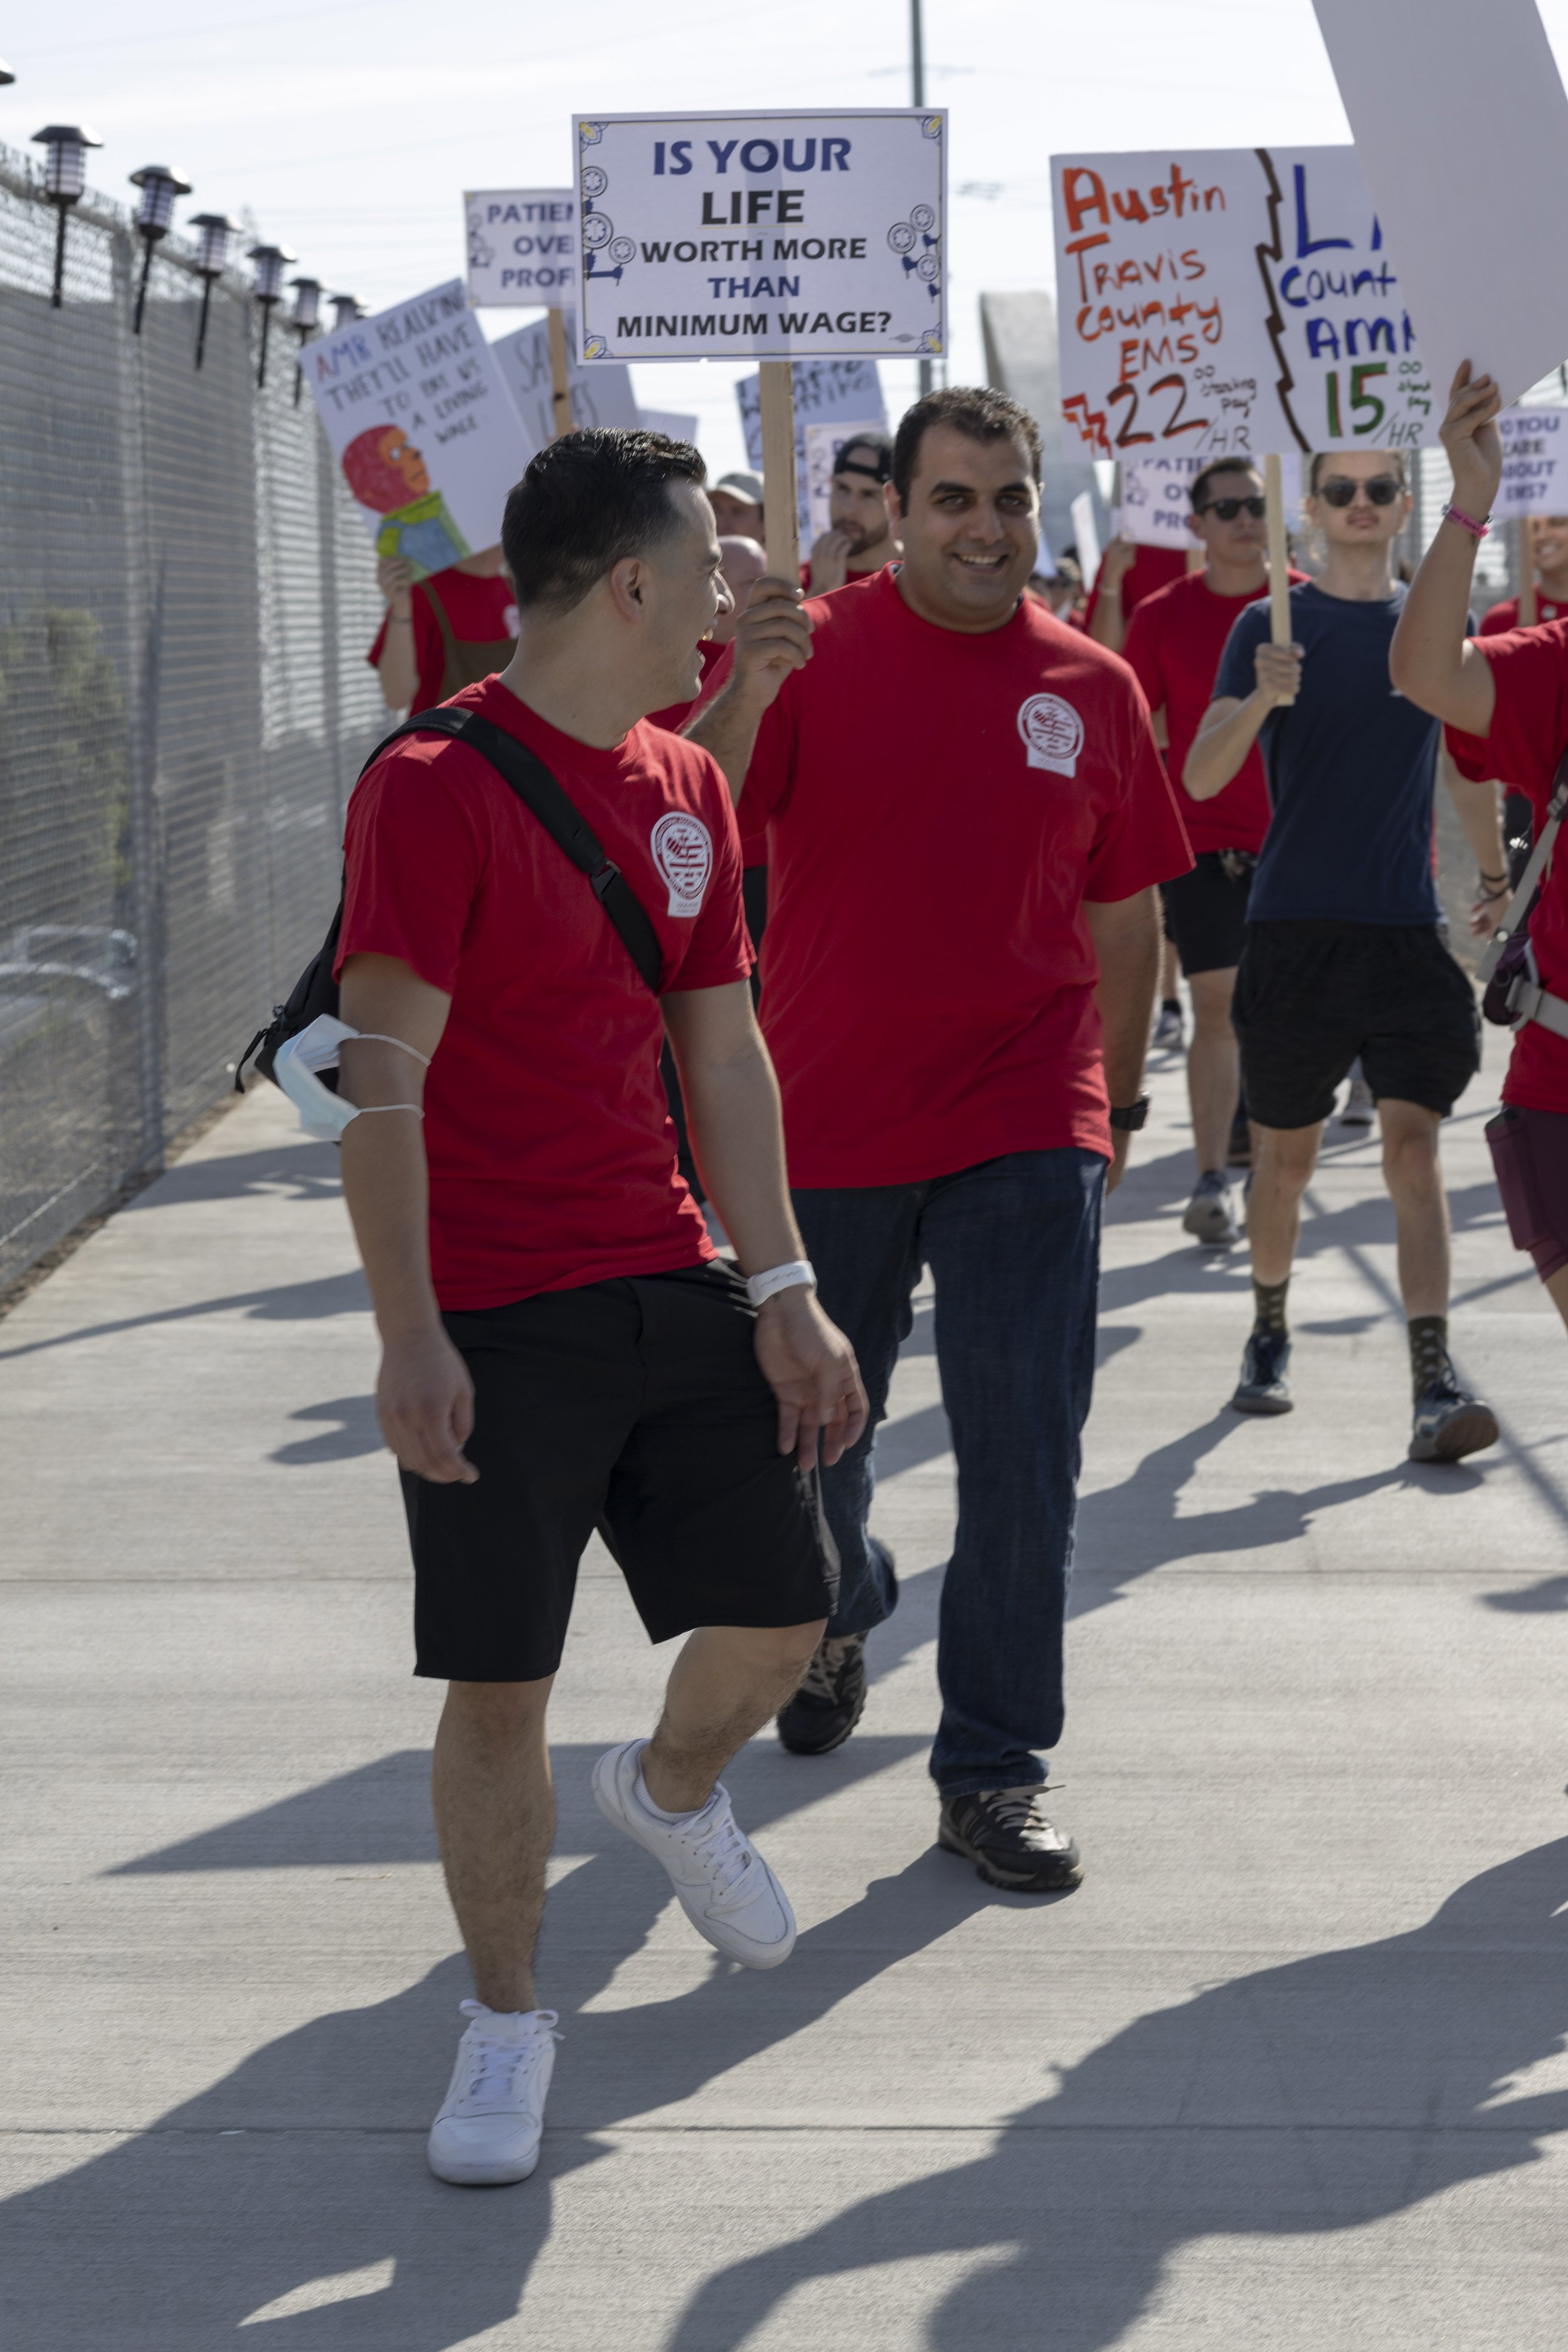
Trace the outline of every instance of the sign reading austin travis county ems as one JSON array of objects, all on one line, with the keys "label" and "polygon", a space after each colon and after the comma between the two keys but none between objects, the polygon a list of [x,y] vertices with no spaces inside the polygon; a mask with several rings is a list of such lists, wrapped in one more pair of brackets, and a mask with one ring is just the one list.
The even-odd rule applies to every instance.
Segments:
[{"label": "sign reading austin travis county ems", "polygon": [[1435,446],[1445,401],[1437,399],[1352,146],[1058,156],[1052,159],[1063,418],[1099,457],[1161,453],[1205,455]]},{"label": "sign reading austin travis county ems", "polygon": [[463,198],[468,246],[468,299],[476,307],[568,307],[575,303],[577,275],[576,198],[571,189],[467,191]]},{"label": "sign reading austin travis county ems", "polygon": [[928,355],[944,351],[945,114],[942,111],[868,110],[857,112],[574,117],[581,213],[580,353],[586,362],[745,356],[761,359]]}]

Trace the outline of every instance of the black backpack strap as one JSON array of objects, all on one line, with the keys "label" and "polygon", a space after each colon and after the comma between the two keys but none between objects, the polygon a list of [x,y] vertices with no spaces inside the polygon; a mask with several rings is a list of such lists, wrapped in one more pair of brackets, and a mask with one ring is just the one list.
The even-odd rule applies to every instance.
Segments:
[{"label": "black backpack strap", "polygon": [[1510,941],[1529,920],[1542,883],[1550,866],[1555,842],[1568,807],[1568,749],[1564,751],[1554,773],[1552,792],[1532,854],[1479,962],[1478,972],[1483,985],[1492,980]]},{"label": "black backpack strap", "polygon": [[658,995],[662,974],[662,951],[654,925],[638,898],[553,774],[524,743],[472,709],[449,705],[410,717],[384,739],[365,761],[362,775],[400,739],[416,733],[437,733],[463,741],[485,757],[590,884],[647,987]]}]

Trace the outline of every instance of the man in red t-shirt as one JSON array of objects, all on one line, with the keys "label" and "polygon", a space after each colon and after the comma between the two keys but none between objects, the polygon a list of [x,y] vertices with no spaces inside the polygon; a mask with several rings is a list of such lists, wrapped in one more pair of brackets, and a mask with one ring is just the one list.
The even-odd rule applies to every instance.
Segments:
[{"label": "man in red t-shirt", "polygon": [[[1501,402],[1496,384],[1465,362],[1456,377],[1440,436],[1455,479],[1451,502],[1408,592],[1391,650],[1392,683],[1409,699],[1446,722],[1448,748],[1460,772],[1478,782],[1500,774],[1518,779],[1538,824],[1543,818],[1568,740],[1568,611],[1538,626],[1470,639],[1466,635],[1475,551],[1500,479],[1503,447],[1495,423]],[[1528,957],[1510,1004],[1520,1020],[1502,1093],[1504,1108],[1487,1130],[1512,1238],[1530,1254],[1563,1320],[1568,1323],[1568,863],[1558,850],[1548,868],[1529,921]],[[1503,909],[1494,905],[1483,928],[1493,929]]]},{"label": "man in red t-shirt", "polygon": [[[996,392],[952,388],[919,401],[900,424],[889,499],[904,561],[803,607],[794,583],[763,582],[737,631],[734,674],[689,728],[721,761],[747,820],[769,818],[771,916],[763,954],[763,1020],[783,1092],[791,1186],[827,1309],[850,1335],[879,1419],[922,1265],[936,1276],[935,1343],[958,1465],[960,1526],[943,1591],[938,1669],[944,1705],[931,1767],[941,1794],[940,1839],[996,1885],[1037,1892],[1077,1883],[1078,1849],[1041,1810],[1042,1760],[1062,1724],[1062,1623],[1081,1429],[1091,1385],[1100,1201],[1146,1111],[1140,1087],[1158,951],[1153,887],[1191,863],[1142,694],[1125,666],[1059,623],[1024,589],[1037,558],[1039,438],[1028,413]],[[889,1555],[866,1533],[873,1476],[868,1433],[824,1480],[844,1573],[839,1608],[803,1691],[780,1719],[786,1746],[820,1753],[849,1736],[865,1698],[865,1637],[895,1598]]]},{"label": "man in red t-shirt", "polygon": [[[1568,616],[1568,516],[1522,517],[1521,538],[1537,583],[1534,626]],[[1474,914],[1498,916],[1528,861],[1532,833],[1531,795],[1510,784],[1505,786],[1505,843],[1509,859],[1507,871],[1479,875]],[[1511,632],[1520,625],[1521,597],[1513,596],[1490,606],[1481,620],[1479,633],[1482,637]]]},{"label": "man in red t-shirt", "polygon": [[1143,600],[1182,577],[1187,569],[1185,554],[1173,549],[1141,545],[1119,535],[1107,545],[1088,603],[1083,624],[1089,635],[1110,651],[1123,652],[1127,629],[1138,606]]},{"label": "man in red t-shirt", "polygon": [[1249,461],[1221,457],[1204,468],[1192,481],[1190,530],[1205,552],[1205,570],[1182,575],[1138,602],[1127,630],[1124,655],[1146,693],[1157,729],[1163,719],[1167,766],[1194,855],[1194,868],[1163,887],[1166,919],[1191,990],[1194,1025],[1186,1068],[1199,1180],[1182,1220],[1185,1230],[1205,1244],[1226,1246],[1237,1240],[1226,1163],[1240,1091],[1239,1058],[1230,1004],[1242,949],[1252,873],[1268,823],[1268,796],[1261,758],[1255,745],[1233,781],[1208,801],[1194,799],[1182,788],[1185,758],[1206,710],[1231,625],[1243,606],[1268,593],[1267,530],[1262,477]]},{"label": "man in red t-shirt", "polygon": [[508,665],[518,635],[518,607],[500,543],[418,582],[406,558],[382,558],[376,574],[388,608],[366,659],[378,671],[386,707],[395,711],[428,709]]},{"label": "man in red t-shirt", "polygon": [[856,435],[838,453],[830,484],[829,528],[815,541],[808,562],[802,566],[802,585],[814,594],[825,594],[895,560],[900,551],[889,524],[883,490],[890,478],[892,441],[885,433],[869,431]]},{"label": "man in red t-shirt", "polygon": [[[434,1756],[434,1791],[442,1856],[479,1996],[427,2151],[440,2178],[468,2184],[522,2179],[536,2164],[556,2013],[536,2009],[531,1967],[554,1816],[543,1725],[584,1545],[599,1526],[655,1641],[687,1633],[655,1736],[610,1749],[593,1774],[600,1811],[664,1864],[692,1925],[726,1957],[759,1968],[787,1958],[795,1932],[786,1896],[735,1823],[717,1771],[787,1697],[816,1647],[833,1593],[814,1466],[858,1435],[866,1411],[850,1349],[820,1311],[786,1194],[775,1083],[752,1015],[736,827],[724,780],[708,755],[639,717],[698,688],[698,643],[728,603],[697,453],[654,434],[595,431],[563,437],[537,456],[508,501],[502,534],[522,622],[513,661],[455,700],[542,761],[642,903],[662,957],[657,999],[591,887],[480,751],[443,736],[399,740],[363,776],[349,807],[341,971],[343,1181],[383,1340],[377,1412],[401,1469],[415,1561],[416,1672],[449,1682]],[[658,1068],[663,1032],[674,1042],[698,1156],[738,1259],[721,1264],[677,1168]]]}]

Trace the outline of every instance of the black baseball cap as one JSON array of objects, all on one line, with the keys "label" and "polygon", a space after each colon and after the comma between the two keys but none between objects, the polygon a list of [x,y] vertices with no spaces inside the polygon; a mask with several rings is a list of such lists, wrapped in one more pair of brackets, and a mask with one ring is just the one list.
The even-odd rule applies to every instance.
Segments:
[{"label": "black baseball cap", "polygon": [[883,485],[891,479],[893,446],[890,437],[879,432],[870,431],[852,435],[846,442],[835,460],[833,473],[861,474]]}]

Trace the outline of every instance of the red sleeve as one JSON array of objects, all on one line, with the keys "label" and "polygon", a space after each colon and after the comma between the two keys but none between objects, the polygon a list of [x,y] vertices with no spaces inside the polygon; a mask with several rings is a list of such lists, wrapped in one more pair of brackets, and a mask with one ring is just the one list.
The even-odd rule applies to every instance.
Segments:
[{"label": "red sleeve", "polygon": [[1489,731],[1484,739],[1446,728],[1447,745],[1461,773],[1477,782],[1502,775],[1542,804],[1549,795],[1552,778],[1568,739],[1568,619],[1474,641],[1492,667],[1497,699]]},{"label": "red sleeve", "polygon": [[1096,903],[1119,900],[1191,870],[1194,862],[1184,823],[1152,730],[1148,708],[1141,689],[1128,680],[1122,690],[1118,766],[1121,788],[1104,813],[1089,860],[1085,898]]},{"label": "red sleeve", "polygon": [[1159,635],[1155,614],[1159,608],[1143,602],[1135,608],[1128,627],[1122,657],[1132,670],[1152,710],[1163,709],[1168,696],[1161,663]]},{"label": "red sleeve", "polygon": [[356,951],[399,958],[430,985],[452,993],[472,902],[489,860],[489,843],[473,803],[454,778],[464,755],[458,746],[442,746],[439,765],[429,755],[435,745],[392,751],[356,787],[350,803],[345,835],[345,905],[335,971]]},{"label": "red sleeve", "polygon": [[737,813],[742,829],[749,835],[762,833],[769,819],[785,805],[794,779],[798,740],[800,672],[793,671],[763,717],[757,736]]},{"label": "red sleeve", "polygon": [[670,993],[729,984],[748,979],[755,960],[745,922],[742,901],[741,842],[728,783],[715,762],[704,753],[703,815],[713,835],[714,871]]},{"label": "red sleeve", "polygon": [[1481,621],[1477,634],[1482,637],[1506,633],[1517,626],[1517,600],[1507,600],[1489,609]]},{"label": "red sleeve", "polygon": [[[420,596],[416,584],[411,594],[412,634],[416,678],[414,709],[425,709],[435,706],[440,699],[439,689],[445,668],[445,654],[439,628],[426,598]],[[366,657],[371,667],[378,667],[391,622],[389,605]]]}]

